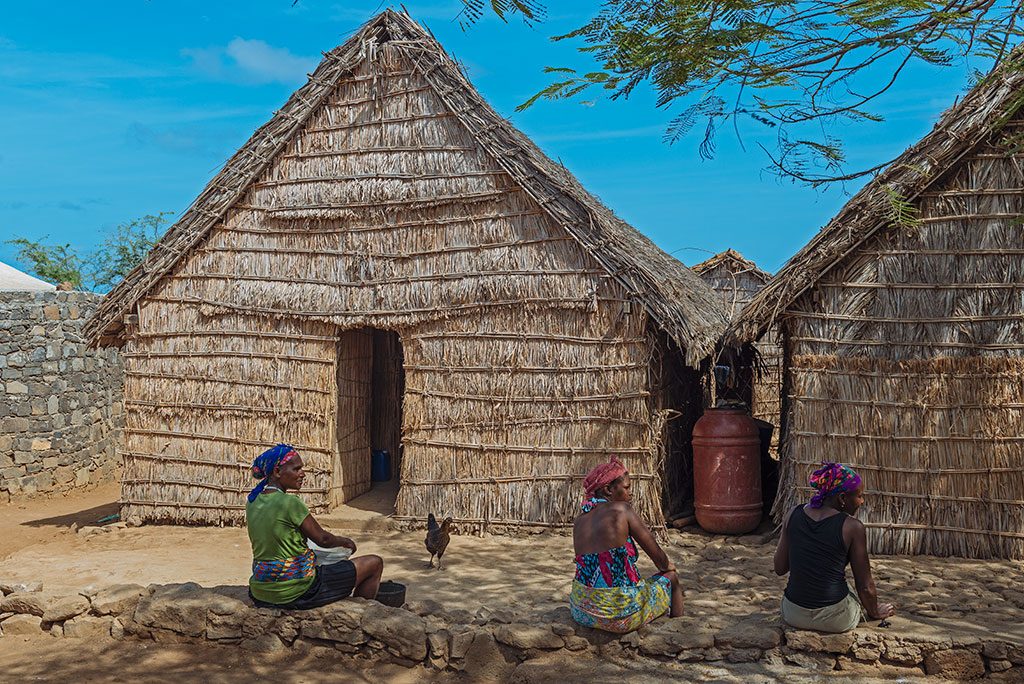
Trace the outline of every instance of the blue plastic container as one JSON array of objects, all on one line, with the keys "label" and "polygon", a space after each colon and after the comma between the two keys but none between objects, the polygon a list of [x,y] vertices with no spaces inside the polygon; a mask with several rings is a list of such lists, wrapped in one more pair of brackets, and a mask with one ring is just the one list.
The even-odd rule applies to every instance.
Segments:
[{"label": "blue plastic container", "polygon": [[371,455],[371,480],[374,482],[386,482],[391,480],[392,476],[391,460],[390,453],[386,450],[372,450]]}]

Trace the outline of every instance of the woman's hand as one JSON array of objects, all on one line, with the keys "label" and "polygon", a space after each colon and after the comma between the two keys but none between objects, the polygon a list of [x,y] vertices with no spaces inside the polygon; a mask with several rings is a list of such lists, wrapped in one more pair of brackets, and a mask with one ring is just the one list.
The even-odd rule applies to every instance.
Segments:
[{"label": "woman's hand", "polygon": [[894,605],[887,603],[882,604],[878,604],[878,608],[876,614],[867,613],[872,620],[883,620],[894,615],[896,612]]},{"label": "woman's hand", "polygon": [[343,547],[351,549],[353,553],[356,551],[356,545],[354,541],[346,537],[340,537],[324,530],[310,513],[304,520],[300,527],[301,533],[308,539],[323,548],[334,548]]}]

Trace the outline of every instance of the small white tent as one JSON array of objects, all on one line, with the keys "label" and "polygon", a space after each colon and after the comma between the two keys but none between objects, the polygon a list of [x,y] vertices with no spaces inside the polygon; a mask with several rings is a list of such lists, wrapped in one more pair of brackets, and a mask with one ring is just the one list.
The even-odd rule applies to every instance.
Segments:
[{"label": "small white tent", "polygon": [[0,291],[46,291],[55,290],[55,286],[16,269],[0,261]]}]

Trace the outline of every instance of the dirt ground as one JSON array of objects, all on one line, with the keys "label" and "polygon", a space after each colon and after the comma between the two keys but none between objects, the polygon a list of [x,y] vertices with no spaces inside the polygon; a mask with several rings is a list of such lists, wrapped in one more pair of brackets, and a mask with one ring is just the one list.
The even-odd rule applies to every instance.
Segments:
[{"label": "dirt ground", "polygon": [[65,536],[71,524],[76,523],[80,526],[94,524],[101,518],[118,512],[117,502],[120,492],[119,483],[109,483],[88,491],[77,491],[65,496],[24,500],[0,505],[0,560],[25,547],[52,542]]},{"label": "dirt ground", "polygon": [[[243,587],[249,575],[250,549],[244,529],[146,526],[85,536],[72,530],[72,524],[89,525],[116,510],[117,485],[61,498],[29,501],[0,507],[0,578],[22,581],[42,581],[45,590],[60,593],[125,582],[141,584],[195,582],[208,587]],[[431,599],[450,611],[506,611],[528,622],[550,609],[564,606],[573,573],[571,539],[553,533],[522,538],[453,536],[443,571],[429,570],[421,532],[352,532],[361,553],[377,553],[386,559],[385,577],[407,584],[409,601]],[[881,598],[896,603],[900,613],[890,628],[895,632],[933,631],[987,637],[1002,635],[1013,642],[1024,642],[1024,563],[957,559],[877,557],[872,560]],[[673,534],[666,549],[678,566],[687,595],[686,612],[704,617],[712,628],[720,628],[753,615],[775,616],[785,580],[770,571],[774,542],[761,543],[756,538],[730,539],[695,533]],[[0,673],[42,678],[50,665],[98,681],[120,681],[113,673],[126,672],[125,681],[172,681],[148,678],[183,672],[191,659],[200,658],[214,681],[237,681],[281,668],[246,653],[218,656],[216,646],[173,646],[123,642],[86,645],[63,641],[59,649],[44,648],[21,662],[13,638],[0,638]],[[651,677],[650,682],[665,678],[664,666],[657,673],[623,672],[620,665],[569,658],[564,662],[531,661],[516,671],[519,681],[567,681],[558,677],[585,665],[579,676],[594,683],[607,674],[607,681]],[[685,666],[677,675],[695,681],[776,681],[779,675],[757,666],[730,665]],[[335,672],[336,662],[306,661],[286,665],[293,682],[338,674],[338,681],[392,681],[391,670],[378,674]],[[161,674],[140,670],[139,662],[167,663]],[[643,557],[640,569],[653,573],[654,567]],[[71,657],[82,648],[99,649],[94,653]],[[92,655],[105,664],[89,671]],[[406,676],[410,671],[395,671],[394,677]],[[801,675],[807,683],[816,675]],[[782,680],[794,681],[791,671]]]},{"label": "dirt ground", "polygon": [[[212,684],[250,684],[255,681],[272,681],[288,684],[339,682],[358,684],[395,684],[467,682],[465,675],[435,672],[424,668],[409,669],[393,664],[371,665],[334,653],[329,660],[308,654],[286,653],[260,656],[233,647],[106,640],[56,640],[51,637],[0,637],[0,669],[6,681],[52,681],[59,679],[80,682],[121,682],[133,684],[177,684],[199,680]],[[790,670],[776,671],[758,664],[613,663],[608,661],[561,654],[528,661],[514,670],[510,679],[517,684],[559,684],[584,681],[588,684],[653,684],[671,680],[725,684],[824,684],[827,680],[860,684],[880,684],[885,680],[833,673],[809,674]],[[925,678],[910,678],[901,681],[925,683]]]}]

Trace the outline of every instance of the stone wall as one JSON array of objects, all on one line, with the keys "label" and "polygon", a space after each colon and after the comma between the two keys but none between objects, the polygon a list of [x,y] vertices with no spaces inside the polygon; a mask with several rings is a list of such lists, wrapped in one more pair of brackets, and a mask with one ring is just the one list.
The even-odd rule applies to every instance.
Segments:
[{"label": "stone wall", "polygon": [[119,461],[118,451],[123,420],[123,369],[116,349],[88,350],[81,333],[84,323],[101,300],[101,295],[84,292],[51,291],[47,292],[0,292],[0,383],[5,399],[0,405],[0,503],[21,496],[65,490],[115,479]]},{"label": "stone wall", "polygon": [[253,651],[259,657],[281,650],[308,651],[328,657],[335,652],[412,667],[424,665],[437,670],[462,671],[476,681],[500,681],[517,665],[564,649],[574,655],[592,655],[616,662],[637,661],[729,663],[761,662],[778,674],[782,682],[797,674],[826,676],[834,671],[878,679],[914,680],[925,675],[959,681],[982,678],[992,681],[1021,682],[1024,678],[1024,644],[985,634],[927,632],[867,627],[845,634],[823,634],[781,627],[772,619],[750,618],[715,632],[699,617],[663,619],[622,637],[581,627],[572,620],[567,606],[528,618],[484,608],[474,614],[458,609],[447,611],[429,599],[393,609],[365,599],[349,599],[314,610],[293,612],[254,607],[244,587],[204,588],[196,584],[90,587],[74,595],[49,593],[40,586],[0,579],[0,637],[48,633],[56,637],[100,639],[104,637],[150,639],[160,642],[217,642]]}]

